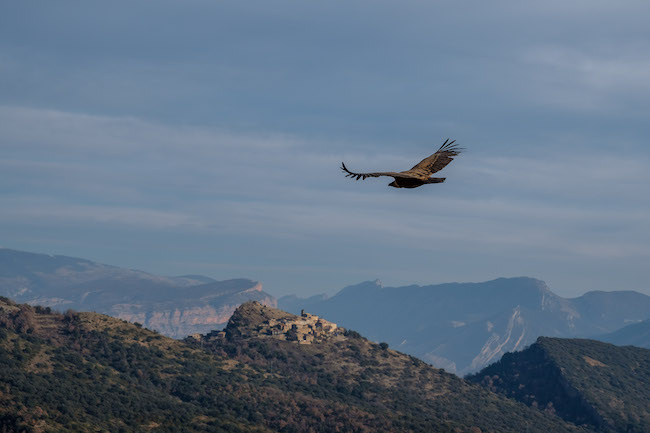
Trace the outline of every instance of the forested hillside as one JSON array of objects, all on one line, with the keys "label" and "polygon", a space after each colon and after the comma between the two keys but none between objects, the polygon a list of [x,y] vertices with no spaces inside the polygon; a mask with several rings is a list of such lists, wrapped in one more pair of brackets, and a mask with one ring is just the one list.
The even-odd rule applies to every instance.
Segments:
[{"label": "forested hillside", "polygon": [[9,432],[71,431],[136,432],[214,431],[265,432],[390,432],[400,431],[441,432],[576,432],[580,429],[433,368],[423,362],[368,341],[353,331],[337,330],[336,338],[305,344],[274,339],[256,330],[270,315],[287,314],[255,303],[248,303],[238,309],[224,334],[184,342],[170,339],[127,322],[94,313],[55,313],[46,309],[14,304],[4,298],[0,304],[0,430]]},{"label": "forested hillside", "polygon": [[554,413],[570,421],[591,426],[603,432],[650,432],[650,350],[630,346],[620,347],[592,340],[574,339],[539,338],[537,342],[522,352],[505,354],[501,360],[468,378],[472,381],[480,383],[491,390],[519,400],[549,413]]}]

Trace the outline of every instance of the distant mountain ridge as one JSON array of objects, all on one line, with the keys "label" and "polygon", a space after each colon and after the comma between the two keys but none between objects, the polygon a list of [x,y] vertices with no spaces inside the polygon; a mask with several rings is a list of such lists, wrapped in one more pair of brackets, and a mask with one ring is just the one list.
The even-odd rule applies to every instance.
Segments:
[{"label": "distant mountain ridge", "polygon": [[631,345],[643,348],[650,349],[650,319],[632,324],[608,334],[599,336],[595,339],[621,346],[627,345]]},{"label": "distant mountain ridge", "polygon": [[650,318],[650,297],[636,292],[591,292],[574,299],[562,298],[551,291],[543,281],[526,277],[498,279],[481,283],[451,283],[426,286],[384,287],[377,281],[370,281],[345,288],[331,298],[312,297],[305,300],[293,297],[279,298],[279,307],[295,313],[303,308],[329,318],[345,327],[357,330],[375,341],[386,341],[394,348],[416,356],[446,370],[461,374],[473,372],[499,359],[504,353],[523,349],[541,336],[562,337],[590,337],[611,332],[631,323]]},{"label": "distant mountain ridge", "polygon": [[275,298],[263,291],[260,283],[245,279],[218,281],[202,275],[187,275],[175,277],[159,276],[140,271],[106,265],[79,258],[32,253],[0,248],[0,294],[24,303],[47,306],[61,310],[73,309],[100,312],[133,322],[137,322],[174,338],[181,338],[194,333],[204,333],[224,326],[237,306],[246,301],[255,300],[271,306],[277,305]]}]

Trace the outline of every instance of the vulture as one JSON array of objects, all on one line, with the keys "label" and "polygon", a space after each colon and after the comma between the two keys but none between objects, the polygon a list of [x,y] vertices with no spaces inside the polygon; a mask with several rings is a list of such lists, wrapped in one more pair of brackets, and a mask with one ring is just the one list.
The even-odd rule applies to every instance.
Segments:
[{"label": "vulture", "polygon": [[446,178],[429,177],[433,174],[441,170],[451,162],[455,156],[459,155],[463,149],[454,144],[455,140],[451,141],[451,143],[448,138],[435,153],[424,159],[409,170],[400,172],[382,172],[356,173],[349,171],[342,161],[341,169],[345,172],[347,177],[364,180],[369,177],[375,177],[386,176],[393,177],[394,181],[387,185],[397,188],[415,188],[425,184],[440,183],[444,182]]}]

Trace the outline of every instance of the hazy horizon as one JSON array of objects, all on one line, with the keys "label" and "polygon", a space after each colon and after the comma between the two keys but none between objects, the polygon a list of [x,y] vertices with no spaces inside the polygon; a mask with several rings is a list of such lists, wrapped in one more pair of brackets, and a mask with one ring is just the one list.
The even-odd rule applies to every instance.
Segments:
[{"label": "hazy horizon", "polygon": [[[529,278],[547,282],[541,278],[537,278],[524,275],[516,276],[497,277],[489,280],[471,281],[446,281],[434,283],[423,283],[399,282],[391,284],[385,284],[384,281],[378,278],[351,282],[339,287],[330,287],[320,292],[307,291],[303,291],[275,293],[270,291],[264,286],[264,282],[251,279],[245,276],[236,276],[232,278],[228,278],[220,281],[232,279],[247,279],[261,284],[262,290],[279,299],[285,296],[296,296],[300,298],[323,295],[329,298],[336,295],[344,289],[354,286],[370,282],[374,282],[379,283],[382,288],[397,288],[415,286],[422,287],[449,284],[478,284],[500,279],[506,279]],[[155,276],[166,277],[180,277],[194,275],[212,278],[218,281],[218,279],[212,276],[203,274],[181,273],[171,274],[161,274],[143,269],[126,266],[124,267],[120,266],[120,268],[147,273]],[[38,254],[42,254],[51,257],[61,257],[83,259],[98,263],[102,265],[116,266],[110,263],[103,263],[84,257],[79,257],[32,251],[24,251],[0,245],[0,249],[4,249],[23,253]],[[550,290],[558,295],[568,299],[577,298],[591,291],[587,291],[575,295],[565,296],[558,292],[547,284],[547,286]],[[628,291],[625,289],[621,289],[612,291]]]},{"label": "hazy horizon", "polygon": [[[0,243],[12,249],[71,256],[158,274],[203,274],[219,280],[241,277],[259,280],[269,293],[307,296],[378,278],[389,286],[489,280],[500,277],[527,276],[544,280],[559,296],[574,297],[591,290],[634,290],[650,295],[650,194],[650,122],[650,2],[585,1],[524,4],[515,1],[479,2],[294,2],[118,1],[109,3],[49,2],[7,2],[0,7]],[[338,170],[342,160],[354,171],[405,170],[436,150],[448,136],[467,149],[438,175],[448,181],[411,190],[388,188],[389,178],[350,181]]]}]

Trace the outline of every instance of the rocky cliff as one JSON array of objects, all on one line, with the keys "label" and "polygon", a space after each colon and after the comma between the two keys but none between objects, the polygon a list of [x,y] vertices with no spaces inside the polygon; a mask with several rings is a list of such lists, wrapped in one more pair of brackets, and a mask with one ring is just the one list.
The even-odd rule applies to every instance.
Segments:
[{"label": "rocky cliff", "polygon": [[[239,280],[240,290],[222,292],[221,285],[229,283],[228,281],[210,283],[210,289],[205,289],[210,295],[193,297],[184,300],[155,301],[147,303],[116,304],[111,306],[106,313],[131,322],[141,323],[150,329],[154,329],[173,338],[183,338],[191,334],[204,333],[224,327],[238,306],[243,302],[254,300],[271,307],[277,307],[276,299],[264,292],[260,283],[247,280]],[[191,293],[191,289],[186,291]]]}]

